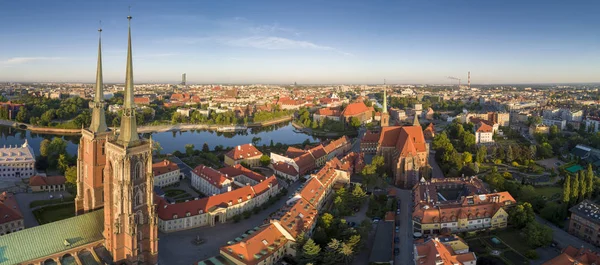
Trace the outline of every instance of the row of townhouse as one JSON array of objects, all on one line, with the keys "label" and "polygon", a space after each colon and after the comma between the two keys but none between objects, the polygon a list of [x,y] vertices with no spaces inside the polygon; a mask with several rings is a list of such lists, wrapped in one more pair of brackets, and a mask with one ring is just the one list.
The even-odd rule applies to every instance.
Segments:
[{"label": "row of townhouse", "polygon": [[[335,158],[330,161],[326,162],[324,166],[306,182],[300,191],[287,201],[285,205],[273,214],[269,223],[254,229],[220,248],[220,255],[234,264],[247,265],[274,265],[286,255],[296,256],[296,238],[301,234],[310,237],[317,222],[317,218],[320,210],[331,197],[333,187],[336,182],[349,183],[349,172],[342,170],[342,162]],[[198,265],[204,265],[209,263],[201,261]]]},{"label": "row of townhouse", "polygon": [[282,155],[271,153],[271,162],[270,166],[274,171],[276,175],[296,182],[300,177],[305,175],[316,168],[322,167],[326,162],[331,160],[336,157],[340,157],[347,153],[351,148],[351,143],[348,137],[345,136],[332,141],[325,145],[320,144],[314,147],[305,149],[300,149],[292,147],[288,148],[286,154]]}]

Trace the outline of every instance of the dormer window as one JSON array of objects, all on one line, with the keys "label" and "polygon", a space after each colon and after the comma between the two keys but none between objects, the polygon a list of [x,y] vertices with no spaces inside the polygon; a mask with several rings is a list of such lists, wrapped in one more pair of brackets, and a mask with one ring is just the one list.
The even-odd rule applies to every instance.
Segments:
[{"label": "dormer window", "polygon": [[228,204],[230,206],[232,206],[232,201],[229,201]]},{"label": "dormer window", "polygon": [[188,217],[192,215],[190,214],[192,213],[188,212],[186,213],[186,217]]},{"label": "dormer window", "polygon": [[176,215],[175,213],[173,216],[173,219],[177,219],[178,217],[177,213]]},{"label": "dormer window", "polygon": [[242,202],[242,198],[238,198],[238,203],[241,203]]},{"label": "dormer window", "polygon": [[199,210],[199,214],[203,214],[203,210]]}]

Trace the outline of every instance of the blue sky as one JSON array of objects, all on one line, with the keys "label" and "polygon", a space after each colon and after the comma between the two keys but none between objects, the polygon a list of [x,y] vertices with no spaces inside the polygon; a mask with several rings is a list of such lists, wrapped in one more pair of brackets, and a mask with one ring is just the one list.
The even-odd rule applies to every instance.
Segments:
[{"label": "blue sky", "polygon": [[472,83],[525,83],[600,82],[600,21],[597,14],[600,9],[600,1],[570,1],[456,0],[336,1],[332,0],[272,1],[134,1],[65,1],[21,0],[17,1],[0,1],[0,81],[65,81],[90,82],[94,81],[98,22],[102,19],[104,70],[105,81],[122,83],[124,79],[128,5],[131,5],[135,82],[178,82],[182,73],[187,73],[188,81],[194,83],[380,83],[385,77],[389,83],[453,83],[447,76],[456,76],[466,82],[467,71],[471,71]]}]

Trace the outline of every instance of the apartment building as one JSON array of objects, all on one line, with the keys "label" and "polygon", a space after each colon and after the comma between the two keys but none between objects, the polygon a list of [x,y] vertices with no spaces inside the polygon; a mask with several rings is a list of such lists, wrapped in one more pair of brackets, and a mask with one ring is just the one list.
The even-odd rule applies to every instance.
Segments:
[{"label": "apartment building", "polygon": [[163,187],[175,184],[179,182],[181,178],[181,173],[179,168],[177,164],[165,159],[165,160],[152,164],[152,170],[154,178],[154,185],[156,186]]}]

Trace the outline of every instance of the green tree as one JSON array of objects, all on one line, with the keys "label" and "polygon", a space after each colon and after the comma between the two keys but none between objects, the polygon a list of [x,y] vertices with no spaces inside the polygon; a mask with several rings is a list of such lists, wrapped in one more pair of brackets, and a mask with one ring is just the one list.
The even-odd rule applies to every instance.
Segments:
[{"label": "green tree", "polygon": [[44,139],[40,144],[40,155],[44,157],[48,157],[49,153],[49,150],[51,142],[49,139]]},{"label": "green tree", "polygon": [[480,145],[476,153],[476,162],[479,163],[483,163],[487,154],[487,149],[484,145]]},{"label": "green tree", "polygon": [[510,163],[511,162],[514,160],[514,155],[513,150],[511,145],[510,144],[506,150],[506,155],[505,157],[506,161]]},{"label": "green tree", "polygon": [[580,201],[587,197],[586,196],[588,195],[586,194],[587,190],[587,181],[585,172],[582,170],[580,170],[578,176],[579,174],[579,184],[580,186],[579,191],[580,189],[579,195],[579,199]]},{"label": "green tree", "polygon": [[345,243],[342,243],[340,249],[339,248],[339,252],[343,257],[344,263],[347,265],[352,261],[353,256],[354,252],[353,248],[349,245]]},{"label": "green tree", "polygon": [[586,187],[587,189],[586,194],[589,199],[592,195],[594,191],[594,180],[595,178],[594,173],[592,169],[592,165],[590,164],[588,164],[588,166],[586,174],[586,180],[587,184]]},{"label": "green tree", "polygon": [[442,150],[449,151],[454,149],[454,148],[452,144],[445,131],[441,132],[443,133],[437,134],[436,134],[432,143],[432,146],[434,150],[438,151]]},{"label": "green tree", "polygon": [[361,185],[356,185],[352,192],[353,204],[354,207],[356,207],[360,205],[366,199],[367,195],[365,191],[364,192],[360,186]]},{"label": "green tree", "polygon": [[543,246],[549,245],[552,241],[552,230],[548,227],[544,225],[540,224],[536,222],[529,222],[523,230],[525,235],[527,244],[532,248],[537,248]]},{"label": "green tree", "polygon": [[570,188],[571,180],[570,175],[567,174],[563,186],[563,202],[568,204],[571,198],[570,194],[571,192],[571,186]]},{"label": "green tree", "polygon": [[350,120],[350,125],[355,128],[356,128],[360,127],[362,123],[361,122],[357,117],[352,117]]},{"label": "green tree", "polygon": [[58,168],[64,175],[64,172],[68,169],[69,165],[69,160],[67,156],[67,154],[60,154],[58,160]]},{"label": "green tree", "polygon": [[329,213],[323,213],[325,214],[321,215],[320,220],[322,225],[325,229],[329,229],[334,220],[334,216]]},{"label": "green tree", "polygon": [[559,132],[559,130],[557,126],[556,125],[552,125],[551,127],[550,125],[549,132],[549,136],[552,138],[557,136]]},{"label": "green tree", "polygon": [[517,228],[522,228],[533,222],[535,218],[535,215],[531,204],[527,202],[519,204],[515,206],[510,210],[509,219],[510,223]]},{"label": "green tree", "polygon": [[202,152],[206,153],[210,152],[210,148],[208,144],[205,142],[202,147]]},{"label": "green tree", "polygon": [[16,121],[26,123],[29,121],[29,116],[28,111],[26,107],[21,107],[23,108],[20,108],[16,116]]},{"label": "green tree", "polygon": [[159,142],[157,141],[153,141],[152,144],[153,142],[152,150],[155,152],[156,156],[161,156],[161,153],[163,149]]},{"label": "green tree", "polygon": [[77,184],[77,167],[73,166],[72,167],[68,167],[64,174],[67,183],[75,185]]},{"label": "green tree", "polygon": [[195,146],[192,144],[187,144],[183,147],[185,147],[185,150],[186,154],[188,157],[193,155]]},{"label": "green tree", "polygon": [[330,242],[327,244],[326,251],[323,258],[323,265],[335,265],[339,264],[342,260],[342,258],[339,252],[339,249],[341,244],[337,239],[333,238],[332,238]]},{"label": "green tree", "polygon": [[470,152],[464,151],[462,155],[462,159],[464,164],[467,164],[472,162],[472,154]]},{"label": "green tree", "polygon": [[267,166],[269,165],[271,161],[269,156],[265,154],[263,154],[260,158],[259,160],[261,165],[266,167]]},{"label": "green tree", "polygon": [[572,178],[571,193],[571,200],[574,204],[575,203],[578,201],[580,189],[579,184],[579,179],[577,175],[576,175]]},{"label": "green tree", "polygon": [[253,145],[256,146],[259,144],[262,139],[261,137],[253,137],[252,140],[251,139]]},{"label": "green tree", "polygon": [[361,236],[357,234],[351,236],[350,237],[346,243],[349,247],[351,247],[355,252],[359,250],[361,241]]},{"label": "green tree", "polygon": [[319,260],[319,256],[321,249],[321,247],[314,242],[313,239],[308,239],[306,243],[304,244],[300,258],[302,264],[306,264],[310,263],[317,264]]}]

